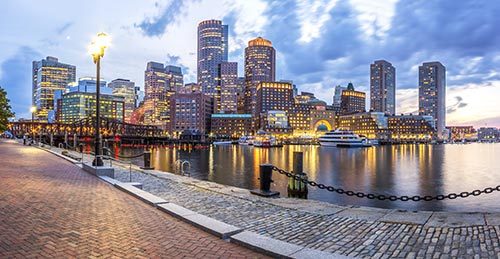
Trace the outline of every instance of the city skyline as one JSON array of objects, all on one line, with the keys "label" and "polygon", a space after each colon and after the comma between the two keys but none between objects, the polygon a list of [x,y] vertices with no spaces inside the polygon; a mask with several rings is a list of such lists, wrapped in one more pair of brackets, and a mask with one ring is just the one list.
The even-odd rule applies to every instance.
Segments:
[{"label": "city skyline", "polygon": [[[119,11],[132,13],[126,20],[111,21],[111,17],[105,17],[112,6],[104,6],[93,15],[102,19],[98,23],[87,17],[83,20],[69,15],[58,18],[46,17],[37,25],[44,27],[35,33],[32,25],[27,26],[25,22],[38,17],[45,11],[31,9],[22,2],[17,4],[5,2],[6,7],[22,10],[17,17],[0,17],[1,24],[11,25],[0,29],[4,36],[0,43],[4,51],[0,56],[0,85],[6,88],[18,117],[28,117],[31,98],[24,99],[31,94],[31,61],[51,56],[59,57],[60,62],[77,66],[77,78],[93,75],[94,71],[92,61],[85,48],[90,41],[91,35],[100,30],[108,31],[113,38],[113,43],[103,60],[103,77],[108,81],[118,78],[129,79],[144,88],[144,67],[148,61],[157,61],[171,65],[180,65],[186,75],[184,82],[196,82],[196,28],[198,23],[207,19],[221,19],[224,24],[229,26],[229,60],[238,62],[239,75],[243,74],[244,49],[249,40],[261,36],[272,41],[276,49],[276,80],[293,80],[301,91],[313,92],[321,99],[331,103],[335,85],[345,86],[351,80],[357,89],[369,93],[369,65],[375,60],[384,59],[392,63],[397,72],[396,113],[416,112],[418,105],[418,67],[422,62],[439,61],[447,67],[447,125],[500,126],[500,116],[495,108],[494,97],[500,94],[499,74],[494,69],[500,62],[496,35],[498,23],[483,12],[496,12],[498,6],[484,6],[465,1],[455,6],[435,6],[431,3],[418,2],[404,5],[400,3],[390,4],[386,3],[378,8],[388,12],[371,11],[368,4],[355,1],[343,1],[313,4],[309,14],[300,13],[300,3],[288,2],[284,3],[270,2],[241,7],[247,3],[232,3],[217,10],[210,8],[210,1],[192,2],[188,1],[135,6],[124,4]],[[403,14],[416,16],[417,11],[432,7],[439,15],[430,20],[428,27],[423,26],[427,21],[424,17],[411,21],[417,25],[406,33],[402,33],[409,24],[403,22]],[[464,22],[455,17],[446,17],[447,8],[452,8],[461,14],[479,15]],[[456,30],[440,30],[439,22],[459,24]],[[270,15],[288,10],[297,10],[279,20]],[[468,35],[468,39],[455,42],[445,37]],[[411,33],[417,33],[419,28],[427,33],[415,40]],[[439,35],[434,42],[425,42],[434,34]],[[277,32],[284,28],[288,28],[286,36]],[[476,25],[475,35],[466,31]],[[365,36],[371,44],[360,42]],[[376,27],[370,27],[371,20],[375,19]],[[479,9],[486,10],[479,14],[473,11]],[[26,35],[19,35],[18,31],[24,31]],[[22,30],[16,26],[26,25]],[[374,51],[381,54],[366,54]],[[416,43],[408,44],[413,39]]]}]

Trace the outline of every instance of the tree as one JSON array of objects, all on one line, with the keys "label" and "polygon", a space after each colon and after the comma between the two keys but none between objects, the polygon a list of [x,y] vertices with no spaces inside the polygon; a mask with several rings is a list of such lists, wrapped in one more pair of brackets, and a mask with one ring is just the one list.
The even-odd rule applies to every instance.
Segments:
[{"label": "tree", "polygon": [[0,133],[6,130],[7,130],[8,119],[14,116],[14,114],[11,110],[11,107],[9,103],[10,101],[7,97],[7,93],[1,86],[0,88]]}]

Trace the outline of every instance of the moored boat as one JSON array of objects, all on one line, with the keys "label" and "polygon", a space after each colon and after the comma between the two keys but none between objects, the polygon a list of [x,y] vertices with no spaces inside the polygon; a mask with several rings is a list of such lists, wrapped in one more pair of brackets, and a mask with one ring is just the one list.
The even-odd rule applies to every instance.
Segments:
[{"label": "moored boat", "polygon": [[321,146],[340,147],[369,147],[373,144],[365,138],[358,135],[351,131],[339,130],[335,130],[326,133],[318,139]]}]

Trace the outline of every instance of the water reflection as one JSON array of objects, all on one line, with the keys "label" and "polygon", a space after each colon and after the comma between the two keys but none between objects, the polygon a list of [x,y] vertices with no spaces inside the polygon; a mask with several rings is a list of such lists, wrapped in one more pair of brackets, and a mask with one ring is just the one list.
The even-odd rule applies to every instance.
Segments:
[{"label": "water reflection", "polygon": [[[393,195],[433,195],[475,190],[497,185],[500,181],[500,165],[496,160],[500,154],[500,144],[440,145],[415,144],[407,145],[383,146],[359,149],[339,148],[329,148],[317,146],[286,146],[282,148],[256,148],[249,146],[213,146],[206,149],[195,149],[189,146],[178,148],[156,148],[152,150],[154,167],[160,170],[175,172],[175,160],[186,160],[191,162],[191,177],[249,189],[258,188],[259,164],[270,163],[291,172],[294,151],[304,152],[304,170],[311,180],[349,190]],[[425,202],[393,202],[363,199],[341,195],[309,187],[309,198],[340,204],[361,205],[385,208],[400,208],[412,210],[492,211],[500,211],[500,205],[494,200],[500,198],[498,193],[465,199]],[[272,189],[279,191],[286,197],[287,180],[283,175],[273,174],[274,183]],[[120,151],[124,154],[135,154],[139,151],[128,148]],[[134,161],[140,164],[140,160]]]}]

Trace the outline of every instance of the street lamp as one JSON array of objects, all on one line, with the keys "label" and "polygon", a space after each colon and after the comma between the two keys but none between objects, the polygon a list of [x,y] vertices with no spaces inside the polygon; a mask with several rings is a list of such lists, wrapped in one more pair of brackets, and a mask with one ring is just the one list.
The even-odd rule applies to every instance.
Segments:
[{"label": "street lamp", "polygon": [[90,54],[92,55],[93,61],[96,65],[96,115],[95,138],[95,158],[91,165],[95,166],[103,166],[103,161],[101,157],[102,151],[101,145],[100,124],[100,61],[104,54],[105,49],[109,46],[110,40],[109,36],[102,32],[97,34],[97,37],[94,38],[90,45],[89,50]]},{"label": "street lamp", "polygon": [[35,114],[37,110],[36,106],[32,106],[30,109],[31,115],[31,124],[32,138],[31,143],[34,143],[34,138],[35,140],[34,133],[34,112]]}]

